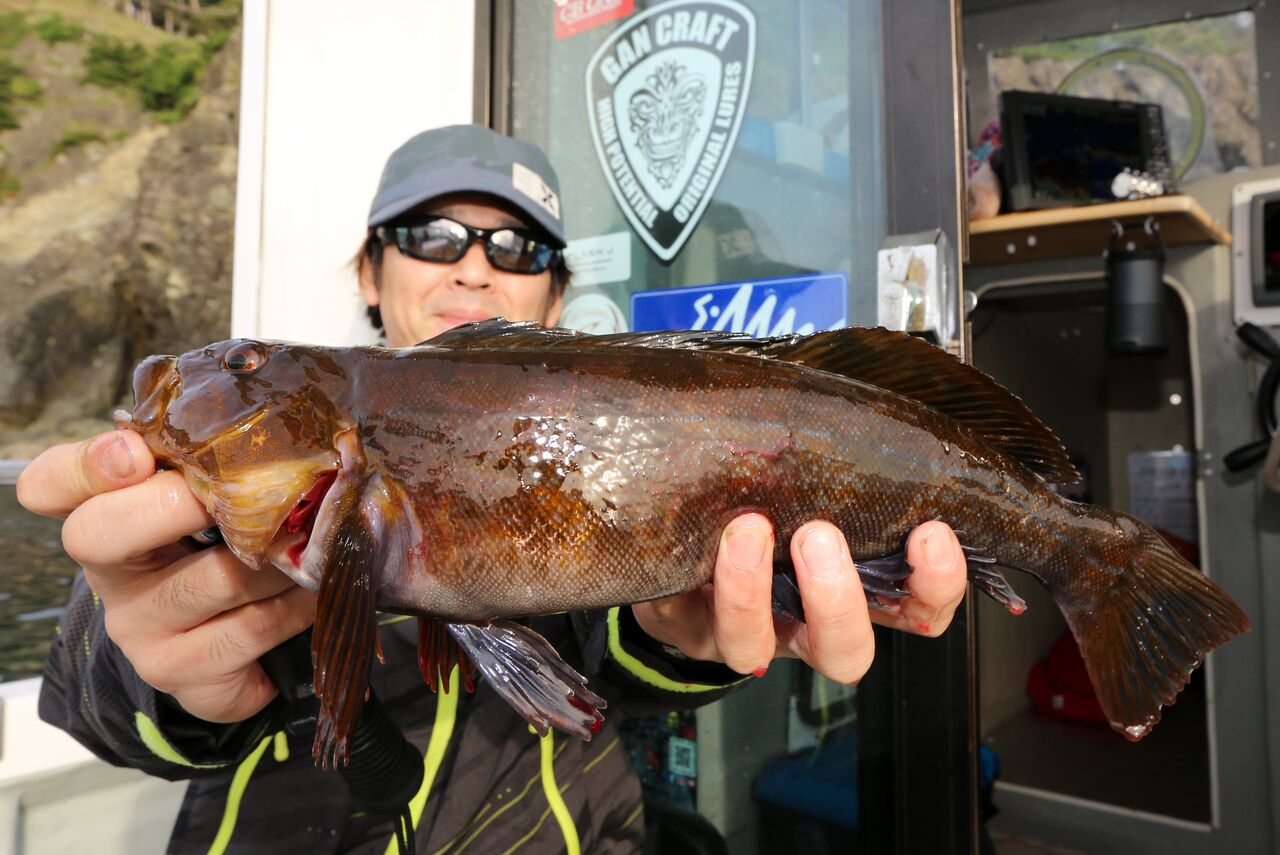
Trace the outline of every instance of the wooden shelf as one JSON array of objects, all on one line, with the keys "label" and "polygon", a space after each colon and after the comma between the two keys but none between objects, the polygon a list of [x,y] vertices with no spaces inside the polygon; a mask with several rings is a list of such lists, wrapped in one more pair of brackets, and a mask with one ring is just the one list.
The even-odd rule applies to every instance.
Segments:
[{"label": "wooden shelf", "polygon": [[1106,249],[1112,233],[1112,220],[1127,224],[1142,224],[1150,215],[1156,218],[1166,247],[1200,243],[1231,244],[1231,236],[1190,196],[1174,194],[1150,199],[1012,213],[969,223],[970,247],[970,264],[991,265],[1082,256],[1099,255]]}]

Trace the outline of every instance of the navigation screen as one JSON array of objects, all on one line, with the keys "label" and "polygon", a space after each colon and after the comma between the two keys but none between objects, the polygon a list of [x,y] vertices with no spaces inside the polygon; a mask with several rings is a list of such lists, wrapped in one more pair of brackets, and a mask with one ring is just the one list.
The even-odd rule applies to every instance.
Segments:
[{"label": "navigation screen", "polygon": [[1073,107],[1069,109],[1048,105],[1027,105],[1023,119],[1033,198],[1045,200],[1066,200],[1086,202],[1096,199],[1112,199],[1111,182],[1125,167],[1141,171],[1145,166],[1139,114],[1135,111],[1121,111]]},{"label": "navigation screen", "polygon": [[1280,292],[1280,199],[1272,199],[1264,202],[1262,216],[1262,234],[1256,237],[1262,242],[1263,276],[1263,289],[1267,292]]}]

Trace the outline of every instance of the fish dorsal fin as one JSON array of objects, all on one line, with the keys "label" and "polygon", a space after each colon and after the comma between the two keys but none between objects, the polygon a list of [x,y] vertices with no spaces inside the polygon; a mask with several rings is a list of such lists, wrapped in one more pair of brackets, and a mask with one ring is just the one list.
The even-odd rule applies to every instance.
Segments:
[{"label": "fish dorsal fin", "polygon": [[1002,452],[1053,483],[1066,484],[1079,482],[1080,476],[1061,441],[1017,397],[985,373],[918,337],[881,328],[848,328],[818,333],[810,336],[768,341],[760,355],[797,363],[864,382],[920,402],[966,425]]},{"label": "fish dorsal fin", "polygon": [[562,347],[589,349],[600,347],[636,347],[728,353],[799,364],[882,388],[924,404],[960,422],[1012,458],[1053,483],[1076,483],[1080,477],[1061,442],[1018,398],[986,374],[917,337],[881,328],[845,328],[812,334],[759,338],[731,332],[677,331],[588,335],[565,329],[542,327],[535,323],[495,319],[457,327],[423,343],[430,346],[463,349],[475,348]]}]

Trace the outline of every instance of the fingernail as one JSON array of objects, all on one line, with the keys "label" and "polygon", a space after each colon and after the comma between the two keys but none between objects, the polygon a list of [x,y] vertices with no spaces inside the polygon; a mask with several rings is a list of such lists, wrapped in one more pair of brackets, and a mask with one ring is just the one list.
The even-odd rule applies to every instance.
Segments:
[{"label": "fingernail", "polygon": [[105,439],[101,456],[101,464],[106,474],[115,479],[124,479],[134,474],[135,466],[132,452],[121,434],[117,433]]},{"label": "fingernail", "polygon": [[754,572],[763,562],[768,539],[763,531],[752,526],[741,525],[728,528],[724,534],[729,563],[739,571]]},{"label": "fingernail", "polygon": [[800,544],[800,552],[806,568],[813,577],[830,581],[839,578],[844,572],[840,547],[833,533],[825,528],[817,528],[807,532]]},{"label": "fingernail", "polygon": [[926,559],[931,569],[943,571],[950,570],[954,560],[954,546],[950,539],[941,532],[934,532],[927,537],[923,545]]},{"label": "fingernail", "polygon": [[766,674],[768,669],[766,665],[753,670],[752,673],[756,678],[763,678]]}]

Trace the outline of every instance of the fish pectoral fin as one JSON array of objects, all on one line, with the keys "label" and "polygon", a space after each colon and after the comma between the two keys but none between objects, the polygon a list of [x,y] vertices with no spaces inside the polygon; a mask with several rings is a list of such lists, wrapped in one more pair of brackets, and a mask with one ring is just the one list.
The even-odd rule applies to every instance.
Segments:
[{"label": "fish pectoral fin", "polygon": [[482,624],[443,623],[444,627],[470,658],[476,669],[486,677],[488,684],[543,736],[551,726],[589,741],[604,719],[599,711],[607,706],[605,700],[586,688],[586,680],[563,660],[552,645],[530,628],[509,620],[498,620]]},{"label": "fish pectoral fin", "polygon": [[341,506],[335,509],[336,523],[328,533],[327,562],[320,579],[316,619],[312,635],[315,693],[320,702],[312,756],[323,769],[346,764],[358,716],[367,696],[369,672],[376,646],[376,578],[382,552],[371,527],[359,510],[360,485],[352,483],[340,498]]}]

